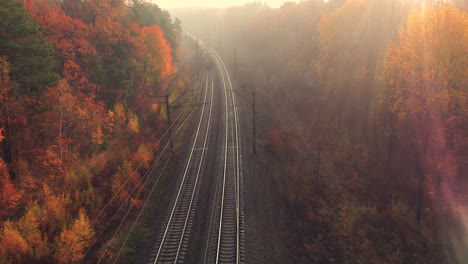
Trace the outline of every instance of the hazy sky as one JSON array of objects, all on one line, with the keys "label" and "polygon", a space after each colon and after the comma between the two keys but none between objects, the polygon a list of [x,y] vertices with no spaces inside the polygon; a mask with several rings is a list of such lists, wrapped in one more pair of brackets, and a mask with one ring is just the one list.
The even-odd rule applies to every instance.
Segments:
[{"label": "hazy sky", "polygon": [[[151,0],[155,3],[162,8],[186,7],[227,7],[237,5],[242,5],[249,2],[254,2],[257,0],[199,0]],[[264,2],[273,7],[279,7],[283,3],[288,1],[286,0],[264,0]]]}]

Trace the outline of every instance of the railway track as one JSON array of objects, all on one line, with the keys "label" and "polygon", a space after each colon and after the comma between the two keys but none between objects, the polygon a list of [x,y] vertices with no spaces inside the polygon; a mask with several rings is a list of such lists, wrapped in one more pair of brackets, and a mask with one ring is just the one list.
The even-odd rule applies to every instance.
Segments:
[{"label": "railway track", "polygon": [[241,140],[239,128],[239,117],[232,85],[228,72],[220,56],[214,50],[210,50],[216,62],[223,88],[225,105],[225,136],[223,152],[223,161],[219,184],[219,192],[217,192],[214,200],[215,206],[215,210],[212,217],[211,241],[211,256],[208,261],[205,254],[205,263],[244,263],[244,223],[242,191],[242,161]]},{"label": "railway track", "polygon": [[204,74],[205,84],[204,95],[198,125],[188,157],[182,179],[180,180],[178,191],[173,200],[170,206],[171,210],[165,223],[165,227],[161,234],[154,253],[154,260],[150,263],[183,263],[185,259],[189,241],[190,233],[192,228],[195,211],[200,191],[200,185],[204,163],[208,146],[207,144],[211,126],[211,121],[213,113],[213,92],[214,86],[212,76]]},{"label": "railway track", "polygon": [[[244,234],[242,163],[242,145],[240,132],[239,117],[236,100],[233,90],[233,86],[226,67],[221,58],[213,49],[205,46],[212,63],[211,67],[206,68],[202,75],[202,84],[204,80],[203,98],[198,121],[198,126],[185,162],[185,169],[177,184],[178,188],[169,206],[169,211],[167,215],[150,263],[193,263],[199,260],[205,263],[245,263]],[[210,194],[210,198],[206,200],[212,206],[211,210],[197,210],[197,204],[199,200],[202,178],[208,164],[216,167],[211,174],[204,175],[215,182],[212,186],[217,190],[207,190]],[[207,223],[203,222],[206,227],[198,231],[197,239],[190,236],[192,232],[197,233],[196,221],[200,222],[196,213],[211,213],[211,217],[206,217],[206,222],[210,221],[209,228]],[[216,144],[210,143],[209,138],[215,128],[220,136],[220,142]],[[198,258],[190,254],[198,255],[196,248],[205,245],[205,255]],[[213,102],[216,98],[214,88],[219,94],[221,99],[215,104],[220,107],[213,111]],[[207,161],[214,156],[219,157],[219,167],[213,164],[214,160]],[[195,241],[203,242],[194,246]]]}]

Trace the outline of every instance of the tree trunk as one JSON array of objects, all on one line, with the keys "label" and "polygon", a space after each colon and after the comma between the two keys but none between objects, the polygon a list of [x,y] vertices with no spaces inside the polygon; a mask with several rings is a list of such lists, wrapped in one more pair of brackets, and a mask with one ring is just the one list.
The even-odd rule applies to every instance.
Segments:
[{"label": "tree trunk", "polygon": [[3,149],[3,159],[7,164],[12,162],[12,153],[11,142],[10,131],[9,127],[8,122],[4,122],[3,125],[4,131],[4,135],[5,137],[1,144]]},{"label": "tree trunk", "polygon": [[424,186],[425,174],[424,169],[421,162],[419,161],[418,160],[417,171],[417,172],[419,180],[418,195],[417,199],[416,218],[418,222],[420,222],[422,213],[423,202],[424,192]]}]

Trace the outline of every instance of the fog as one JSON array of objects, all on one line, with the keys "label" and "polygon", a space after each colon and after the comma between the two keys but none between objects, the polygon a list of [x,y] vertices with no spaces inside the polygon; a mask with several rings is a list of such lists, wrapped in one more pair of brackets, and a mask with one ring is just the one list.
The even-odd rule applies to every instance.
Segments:
[{"label": "fog", "polygon": [[[220,52],[232,71],[238,76],[237,83],[246,94],[255,91],[259,98],[259,140],[264,143],[271,182],[278,187],[273,191],[276,201],[277,223],[286,223],[290,242],[296,245],[292,251],[295,261],[306,263],[348,262],[357,263],[364,258],[366,263],[462,263],[467,260],[468,234],[468,204],[468,179],[466,157],[459,148],[465,149],[467,115],[452,108],[459,103],[466,106],[466,98],[459,101],[449,95],[454,87],[466,96],[466,56],[466,4],[462,1],[445,4],[441,1],[374,1],[340,0],[327,2],[316,0],[285,4],[278,8],[257,2],[224,9],[170,9],[172,15],[181,19],[183,28]],[[319,146],[324,149],[320,157],[320,166],[315,164]],[[455,81],[453,86],[442,84],[449,80]],[[320,180],[314,180],[320,167]],[[441,69],[428,77],[433,68]],[[335,218],[335,212],[343,212],[342,216]],[[405,234],[398,239],[394,233]],[[375,232],[381,234],[373,239]]]},{"label": "fog", "polygon": [[[153,0],[153,2],[157,4],[162,8],[172,8],[195,7],[224,7],[237,6],[245,4],[254,1],[240,0],[224,0],[220,1],[214,0]],[[268,0],[266,1],[261,1],[273,7],[278,7],[282,5],[287,0]]]}]

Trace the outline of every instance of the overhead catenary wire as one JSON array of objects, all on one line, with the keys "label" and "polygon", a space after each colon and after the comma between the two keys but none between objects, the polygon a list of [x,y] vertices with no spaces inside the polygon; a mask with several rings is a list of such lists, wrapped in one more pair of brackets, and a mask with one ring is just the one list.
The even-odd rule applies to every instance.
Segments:
[{"label": "overhead catenary wire", "polygon": [[[120,191],[124,189],[128,183],[130,179],[131,174],[129,174],[125,181],[116,192],[112,197],[107,203],[99,212],[94,218],[92,222],[93,223],[94,223],[113,201],[117,196],[120,192]],[[141,161],[138,165],[132,172],[132,173],[135,172],[143,165],[144,161]],[[167,129],[165,133],[161,136],[160,140],[166,137],[169,133],[169,129]],[[157,147],[156,143],[151,149],[151,151],[149,152],[153,153],[156,149],[156,145]],[[174,125],[180,116],[180,113],[179,116],[174,120],[173,125]]]},{"label": "overhead catenary wire", "polygon": [[[142,208],[138,214],[136,219],[132,225],[132,226],[126,237],[119,250],[113,263],[115,263],[118,259],[129,238],[141,216],[147,203],[152,195],[158,183],[160,178],[165,171],[166,167],[169,162],[171,157],[172,157],[173,153],[171,153],[165,164],[158,177],[150,192],[143,205]],[[195,111],[192,111],[191,113],[182,124],[175,132],[176,135],[178,132],[185,124],[191,117],[192,115]]]},{"label": "overhead catenary wire", "polygon": [[[184,172],[180,186],[179,186],[175,202],[172,208],[170,216],[162,237],[161,243],[158,249],[154,262],[155,264],[158,260],[165,244],[166,237],[171,230],[172,219],[174,218],[176,208],[179,204],[179,200],[181,196],[182,189],[185,185],[186,180],[188,177],[188,172],[189,168],[192,163],[192,160],[195,148],[200,131],[204,115],[205,109],[205,104],[202,105],[202,111],[200,115],[200,120],[199,120],[197,129],[193,143]],[[206,103],[207,92],[208,94],[207,83],[205,86],[204,101]],[[193,191],[194,193],[196,188],[197,184],[194,184]],[[174,257],[177,259],[178,254]],[[193,198],[190,202],[191,203],[193,202]],[[191,213],[188,210],[187,213]],[[180,242],[182,240],[179,240],[179,244]],[[202,159],[199,161],[202,162]],[[198,174],[197,177],[198,180]]]},{"label": "overhead catenary wire", "polygon": [[[212,51],[214,53],[218,66],[220,72],[223,80],[223,85],[225,90],[226,112],[226,116],[228,112],[228,103],[227,94],[228,90],[231,92],[231,99],[234,115],[235,137],[235,162],[236,166],[235,173],[235,191],[236,225],[236,254],[235,258],[237,263],[241,263],[240,246],[240,174],[240,156],[239,151],[240,147],[239,138],[239,123],[236,102],[235,97],[233,92],[232,83],[229,74],[225,65],[221,58],[213,48]],[[224,199],[226,182],[226,178],[227,170],[226,172],[227,160],[227,148],[225,151],[225,167],[223,179],[223,185],[221,201],[221,213],[220,215],[218,241],[216,257],[216,263],[220,262],[221,239],[222,233],[223,220],[224,204]],[[225,73],[227,81],[231,89],[226,88],[226,82],[224,77],[224,73]],[[226,149],[228,145],[228,133],[226,133]],[[226,131],[228,131],[227,121],[226,123]]]},{"label": "overhead catenary wire", "polygon": [[[113,201],[117,195],[126,185],[129,181],[130,177],[130,174],[129,176],[124,183],[119,189],[107,203],[99,212],[93,219],[91,222],[94,223]],[[172,127],[185,112],[188,106],[188,105],[185,106],[183,110],[177,117],[171,125],[165,132],[160,138],[159,141],[160,141],[166,137],[169,133],[170,129],[169,128]],[[142,161],[137,168],[132,172],[135,172],[143,163]],[[151,152],[153,152],[155,148],[155,145],[151,150]],[[199,81],[198,80],[196,85],[198,88],[199,82]],[[128,126],[127,129],[125,130],[128,130]]]},{"label": "overhead catenary wire", "polygon": [[[90,246],[85,254],[85,256],[88,254],[113,221],[115,217],[119,214],[121,210],[126,203],[123,203],[107,224],[105,228],[101,231],[100,235],[96,238],[91,246]],[[186,104],[183,110],[177,117],[171,125],[166,131],[160,140],[164,138],[168,133],[170,129],[169,128],[172,128],[183,115],[184,115],[191,104]],[[175,137],[181,129],[193,114],[198,107],[196,107],[182,123],[177,129],[175,133],[170,137]],[[118,193],[118,191],[105,206],[105,207],[109,206],[115,198]],[[123,189],[128,182],[130,177],[128,177],[124,184],[119,191]],[[132,199],[131,198],[136,190],[135,188],[130,195],[128,199]],[[194,87],[199,87],[200,83],[199,79]],[[166,149],[170,141],[168,140],[164,149]],[[163,151],[161,151],[159,156],[163,156]],[[106,208],[102,208],[100,214],[106,209]],[[99,215],[92,221],[95,222],[99,216]],[[133,172],[137,170],[141,166],[141,162],[140,165]],[[122,221],[127,220],[125,216]],[[121,229],[119,227],[116,232],[116,233]],[[155,149],[153,147],[152,151]]]},{"label": "overhead catenary wire", "polygon": [[[95,154],[98,155],[105,155],[120,139],[129,129],[128,125],[125,129],[120,132],[117,136],[113,138],[111,143],[103,150]],[[84,156],[85,157],[89,156],[91,153],[99,148],[99,146],[92,146],[88,148],[88,150]],[[23,207],[19,212],[15,214],[15,218],[18,218],[26,212],[27,208],[28,207]],[[71,171],[76,168],[82,163],[77,163],[79,164],[72,165]],[[151,101],[148,101],[148,103],[144,109],[146,110],[149,109]],[[143,105],[143,102],[140,102],[134,111],[139,108]]]},{"label": "overhead catenary wire", "polygon": [[[108,244],[102,255],[100,261],[104,255],[109,247],[110,244],[114,239],[116,235],[119,231],[126,219],[133,205],[131,205],[127,212],[125,216],[122,220],[114,235]],[[187,118],[182,123],[177,129],[176,134],[175,132],[174,136],[178,135],[178,133],[180,130],[193,114],[194,113],[196,109],[195,110],[191,112]],[[148,173],[141,179],[146,179],[145,183],[143,185],[138,193],[136,197],[137,200],[141,192],[148,182],[149,176],[151,173],[146,172]],[[105,229],[108,227],[113,220],[116,215],[120,214],[121,209],[128,204],[124,203],[114,215],[112,219],[107,225]],[[129,198],[130,199],[132,199],[133,195],[136,191],[136,190],[137,189],[133,190]],[[186,109],[188,109],[189,104],[187,104],[183,111],[184,113]],[[182,114],[178,116],[176,120],[179,120],[179,118],[184,115]],[[196,86],[198,87],[199,85],[200,80],[199,79]],[[154,166],[149,170],[154,170]],[[142,207],[142,209],[139,214],[140,216],[143,209]],[[168,130],[173,127],[170,125]],[[163,155],[161,154],[165,151],[161,151],[160,155]],[[107,206],[112,202],[110,200]],[[101,236],[105,231],[104,229],[102,233],[101,233]],[[125,184],[126,185],[128,181],[126,181]],[[112,198],[115,199],[115,196]],[[92,249],[90,247],[90,249],[88,251]],[[167,149],[166,147],[164,150]],[[145,204],[147,201],[146,199]],[[128,237],[130,234],[129,232]],[[155,188],[155,186],[152,187]],[[121,251],[120,248],[119,251]],[[167,148],[167,143],[166,146]],[[124,246],[123,244],[122,247]]]},{"label": "overhead catenary wire", "polygon": [[[102,229],[100,233],[88,249],[85,254],[85,256],[88,254],[100,238],[105,232],[110,225],[121,210],[128,200],[126,202],[122,203],[120,207],[118,209],[113,215],[111,219],[107,222],[106,226]],[[119,193],[126,185],[129,181],[130,177],[127,177],[127,179],[121,187],[111,199],[101,210],[99,214],[95,217],[91,223],[94,223],[98,218],[113,201],[117,196]],[[137,189],[137,187],[135,187],[131,193],[129,199],[131,199],[131,197]],[[141,164],[136,169],[132,171],[132,173],[138,170],[141,165],[143,163],[139,163]],[[176,119],[173,125],[175,125],[177,120],[179,119],[180,115],[176,118]],[[163,152],[162,151],[158,157],[158,158],[162,156]],[[169,140],[166,144],[167,147],[169,143]],[[169,133],[167,132],[167,130],[165,134]],[[166,148],[162,149],[165,150]]]},{"label": "overhead catenary wire", "polygon": [[[154,162],[143,178],[144,179],[144,183],[139,190],[135,198],[137,200],[141,193],[144,190],[146,185],[149,181],[151,175],[162,158],[163,155],[160,155],[158,160]],[[100,263],[111,243],[113,241],[120,230],[123,224],[126,220],[130,212],[133,207],[133,204],[131,204],[126,213],[124,217],[121,221],[118,227],[113,236],[108,243],[106,249],[103,253],[98,263]],[[174,153],[171,151],[168,159],[167,160],[163,170],[160,173],[155,184],[152,189],[153,191],[156,186],[170,159]],[[171,141],[168,141],[165,146],[161,153],[164,153],[170,144]],[[177,133],[185,123],[189,119],[186,119],[179,127],[176,132]],[[126,238],[125,242],[119,250],[120,253],[123,248],[123,246],[128,238],[130,234],[130,232]],[[197,110],[195,109],[190,113],[189,117]],[[146,204],[150,196],[150,194],[145,200],[145,204]],[[143,210],[143,206],[139,214],[140,215]],[[117,257],[113,260],[116,261]],[[133,231],[134,224],[132,228]]]},{"label": "overhead catenary wire", "polygon": [[[212,114],[213,104],[214,87],[213,78],[211,81],[211,93],[212,97],[210,101],[210,106],[208,118],[207,131],[205,134],[204,143],[204,147],[202,151],[202,155],[200,159],[202,161],[203,161],[208,140],[208,137],[211,125]],[[192,203],[191,203],[189,208],[187,212],[188,212],[185,220],[184,226],[184,230],[181,236],[180,240],[177,254],[175,262],[176,261],[177,261],[181,249],[182,243],[186,228],[189,218],[190,210],[191,212]],[[199,178],[201,171],[202,166],[199,166],[197,173],[197,177],[196,181],[194,185],[196,189],[196,187],[199,180]],[[195,190],[192,194],[192,198],[191,196],[192,201],[194,200],[195,192]]]}]

